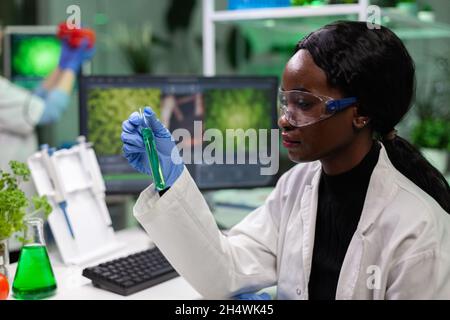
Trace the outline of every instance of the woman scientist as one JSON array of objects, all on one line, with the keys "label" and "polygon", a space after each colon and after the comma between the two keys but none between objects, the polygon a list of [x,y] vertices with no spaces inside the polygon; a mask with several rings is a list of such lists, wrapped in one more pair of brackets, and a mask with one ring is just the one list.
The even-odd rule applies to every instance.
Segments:
[{"label": "woman scientist", "polygon": [[7,79],[0,77],[0,144],[2,148],[0,158],[0,169],[7,170],[9,161],[14,160],[25,162],[30,155],[37,150],[37,139],[34,130],[35,126],[57,122],[69,104],[69,96],[72,91],[76,74],[84,61],[91,59],[94,53],[94,48],[89,49],[87,40],[81,43],[80,47],[74,48],[69,45],[67,40],[62,40],[62,49],[58,66],[54,72],[32,93],[11,83]]},{"label": "woman scientist", "polygon": [[[364,22],[336,22],[313,32],[298,44],[295,53],[286,65],[279,94],[282,113],[279,124],[290,159],[300,163],[282,176],[263,206],[251,213],[225,236],[218,229],[206,203],[186,169],[169,159],[174,145],[169,132],[163,127],[149,108],[144,111],[155,135],[163,172],[170,188],[158,193],[152,186],[142,192],[134,209],[135,216],[175,268],[205,298],[225,298],[275,285],[278,299],[448,299],[450,295],[450,192],[448,182],[407,141],[396,135],[395,127],[410,108],[414,90],[414,68],[413,61],[399,38],[387,28],[369,30]],[[143,144],[138,132],[142,120],[133,113],[123,124],[124,153],[131,165],[141,172],[149,172]]]}]

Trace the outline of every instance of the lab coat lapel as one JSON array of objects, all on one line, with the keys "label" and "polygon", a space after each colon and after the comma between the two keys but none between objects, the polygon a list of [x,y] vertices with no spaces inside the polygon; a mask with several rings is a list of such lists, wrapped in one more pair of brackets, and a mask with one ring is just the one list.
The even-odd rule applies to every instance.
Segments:
[{"label": "lab coat lapel", "polygon": [[[336,300],[347,300],[356,298],[355,292],[356,284],[359,278],[368,279],[369,275],[362,264],[365,255],[367,255],[367,249],[365,246],[365,234],[369,231],[375,220],[389,202],[395,193],[392,165],[383,146],[381,146],[379,158],[378,162],[373,171],[369,184],[364,205],[358,225],[354,235],[350,243],[344,259],[339,278],[336,295]],[[363,285],[367,285],[366,280]]]},{"label": "lab coat lapel", "polygon": [[300,215],[302,220],[303,232],[302,244],[303,244],[302,252],[303,258],[303,265],[306,289],[307,288],[309,280],[311,268],[314,243],[316,218],[318,199],[318,193],[321,171],[321,167],[320,165],[312,180],[311,185],[306,185],[301,200],[301,206]]}]

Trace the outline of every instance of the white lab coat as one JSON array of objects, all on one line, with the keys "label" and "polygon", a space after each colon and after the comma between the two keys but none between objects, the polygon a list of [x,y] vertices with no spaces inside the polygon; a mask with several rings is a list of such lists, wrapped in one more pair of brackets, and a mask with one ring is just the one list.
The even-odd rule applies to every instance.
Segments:
[{"label": "white lab coat", "polygon": [[[240,292],[252,292],[277,284],[277,299],[308,299],[308,283],[311,267],[321,166],[319,161],[297,165],[281,177],[265,204],[250,214],[230,231],[226,236],[220,232],[206,203],[186,169],[172,187],[161,198],[151,186],[142,192],[134,208],[134,215],[178,272],[205,298],[226,298]],[[347,251],[341,270],[337,288],[336,299],[450,299],[450,216],[428,195],[393,167],[382,145],[378,162],[371,177],[361,218]]]},{"label": "white lab coat", "polygon": [[37,138],[34,130],[36,125],[41,117],[45,107],[44,101],[39,97],[24,89],[13,84],[5,78],[0,77],[0,169],[8,169],[8,161],[15,160],[25,162],[30,155],[37,150]]}]

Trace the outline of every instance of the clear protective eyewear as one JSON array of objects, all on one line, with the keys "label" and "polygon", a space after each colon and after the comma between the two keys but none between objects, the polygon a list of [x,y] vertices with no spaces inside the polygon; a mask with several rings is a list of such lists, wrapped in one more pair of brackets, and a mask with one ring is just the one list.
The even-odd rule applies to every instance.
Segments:
[{"label": "clear protective eyewear", "polygon": [[334,99],[330,97],[318,95],[303,91],[297,90],[289,90],[285,91],[280,88],[278,93],[278,97],[281,114],[285,116],[287,121],[294,127],[302,127],[307,126],[328,118],[350,106],[357,102],[356,97],[351,97],[339,99]]}]

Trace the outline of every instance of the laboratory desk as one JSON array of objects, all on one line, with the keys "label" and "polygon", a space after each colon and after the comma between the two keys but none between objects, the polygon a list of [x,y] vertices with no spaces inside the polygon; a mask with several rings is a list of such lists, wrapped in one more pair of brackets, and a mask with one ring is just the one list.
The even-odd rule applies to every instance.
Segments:
[{"label": "laboratory desk", "polygon": [[[57,253],[51,251],[49,252],[53,269],[57,282],[57,294],[47,299],[66,300],[120,300],[124,299],[133,300],[185,300],[202,299],[201,295],[194,289],[181,277],[177,277],[144,290],[128,296],[122,296],[93,286],[90,280],[81,275],[84,268],[150,248],[153,244],[146,233],[141,229],[133,228],[120,231],[116,233],[117,240],[126,244],[122,249],[112,254],[82,266],[68,266],[63,264]],[[10,265],[9,269],[11,282],[16,271],[17,263]],[[11,292],[9,299],[14,299]]]}]

